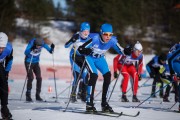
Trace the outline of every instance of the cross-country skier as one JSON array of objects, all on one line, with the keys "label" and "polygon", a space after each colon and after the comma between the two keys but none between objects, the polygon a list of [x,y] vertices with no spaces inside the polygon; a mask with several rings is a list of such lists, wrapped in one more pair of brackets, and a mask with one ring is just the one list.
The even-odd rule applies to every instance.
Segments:
[{"label": "cross-country skier", "polygon": [[151,60],[147,63],[146,68],[150,76],[150,77],[154,79],[153,81],[151,94],[153,98],[154,97],[155,99],[156,95],[155,94],[156,90],[156,86],[160,86],[160,89],[162,89],[159,94],[160,97],[163,98],[163,88],[162,90],[163,86],[163,83],[160,78],[160,74],[161,76],[160,72],[159,74],[160,66],[162,66],[166,64],[167,56],[167,55],[163,53],[158,56],[159,55],[157,55],[152,58],[152,60]]},{"label": "cross-country skier", "polygon": [[36,94],[35,96],[37,101],[43,101],[43,100],[40,96],[42,82],[41,71],[39,64],[40,58],[39,59],[41,52],[42,48],[44,48],[52,54],[54,50],[55,45],[52,43],[50,47],[44,41],[48,39],[50,34],[49,31],[42,31],[41,36],[43,38],[34,38],[31,40],[29,42],[24,52],[25,56],[25,66],[27,74],[27,79],[28,77],[27,83],[26,100],[31,102],[32,100],[31,95],[32,83],[34,78],[33,71],[34,73],[37,81],[36,86]]},{"label": "cross-country skier", "polygon": [[[90,24],[87,22],[82,22],[80,26],[80,31],[74,34],[71,39],[67,42],[65,44],[65,48],[69,48],[72,44],[73,46],[70,52],[70,62],[72,67],[74,79],[72,87],[71,98],[71,102],[75,102],[77,101],[76,96],[76,91],[78,79],[80,73],[84,60],[84,55],[80,54],[78,50],[77,50],[79,46],[83,44],[89,40],[90,40],[89,33],[90,35]],[[86,86],[88,79],[87,69],[84,69],[82,73],[82,74],[79,79],[81,79],[82,78],[83,80],[79,82],[79,90],[78,94],[82,101],[86,102]]]},{"label": "cross-country skier", "polygon": [[7,120],[11,119],[12,115],[9,110],[7,106],[8,104],[8,78],[9,72],[11,69],[12,64],[13,60],[13,50],[12,46],[8,41],[8,37],[5,33],[1,32],[0,33],[0,92],[1,108],[1,115],[3,119],[9,119]]},{"label": "cross-country skier", "polygon": [[128,82],[131,76],[133,81],[132,80],[133,95],[132,102],[140,102],[140,101],[137,97],[138,85],[138,81],[141,80],[141,76],[143,64],[143,56],[142,51],[143,53],[143,48],[141,44],[138,40],[137,43],[136,43],[133,48],[132,45],[127,46],[124,52],[130,55],[129,56],[119,55],[117,55],[114,59],[113,66],[114,64],[114,77],[117,78],[118,76],[117,70],[118,71],[119,69],[119,71],[123,76],[124,77],[121,84],[122,92],[122,96],[121,101],[124,102],[129,102],[129,101],[126,96],[126,92],[128,84]]},{"label": "cross-country skier", "polygon": [[180,44],[175,44],[170,50],[168,54],[168,62],[171,76],[174,81],[175,82],[179,82],[178,88],[179,92],[178,90],[179,98],[179,113],[180,111]]},{"label": "cross-country skier", "polygon": [[174,86],[175,98],[175,100],[174,98],[175,102],[178,102],[178,87],[177,82],[172,82],[172,78],[170,75],[169,65],[168,64],[164,64],[160,69],[159,71],[160,75],[161,81],[163,81],[163,83],[168,84],[170,85],[167,85],[164,96],[163,97],[163,102],[170,102],[169,99],[168,99],[171,87],[171,83],[170,83],[171,81],[173,86]]},{"label": "cross-country skier", "polygon": [[113,112],[113,111],[112,107],[110,107],[106,100],[106,97],[108,89],[111,79],[111,75],[110,70],[106,61],[105,56],[106,51],[110,49],[111,47],[115,49],[119,54],[124,54],[120,51],[124,49],[120,47],[115,36],[111,36],[113,35],[113,29],[111,24],[106,23],[102,25],[100,29],[100,33],[95,35],[92,39],[88,41],[78,48],[79,52],[82,54],[86,55],[85,58],[88,70],[90,71],[88,71],[90,74],[90,78],[88,82],[87,91],[86,106],[86,110],[89,111],[93,111],[93,112],[97,111],[95,107],[94,106],[94,92],[96,83],[98,76],[98,70],[103,74],[104,82],[103,81],[102,100],[101,104],[102,110],[102,111],[106,111]]}]

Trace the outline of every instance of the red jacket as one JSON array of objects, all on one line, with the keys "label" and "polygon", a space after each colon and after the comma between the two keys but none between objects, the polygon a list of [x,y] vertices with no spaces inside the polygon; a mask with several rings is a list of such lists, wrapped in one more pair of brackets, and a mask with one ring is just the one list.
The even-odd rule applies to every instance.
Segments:
[{"label": "red jacket", "polygon": [[138,74],[141,74],[142,73],[143,61],[143,55],[141,54],[138,56],[135,55],[133,51],[130,56],[127,56],[118,54],[114,59],[113,64],[114,68],[114,72],[117,72],[118,68],[118,64],[122,65],[124,62],[124,65],[133,65],[131,64],[136,65],[134,64],[139,63],[137,65],[139,66],[134,66],[137,68]]}]

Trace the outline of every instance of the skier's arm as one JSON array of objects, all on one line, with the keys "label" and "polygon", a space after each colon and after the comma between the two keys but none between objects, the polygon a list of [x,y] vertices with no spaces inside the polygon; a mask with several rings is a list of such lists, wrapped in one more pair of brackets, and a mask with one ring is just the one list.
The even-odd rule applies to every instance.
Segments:
[{"label": "skier's arm", "polygon": [[79,39],[79,34],[77,32],[76,35],[75,33],[69,41],[65,43],[65,48],[67,48],[72,45],[70,44],[74,44],[72,43],[76,42],[77,39]]},{"label": "skier's arm", "polygon": [[34,40],[31,40],[28,44],[25,50],[24,54],[26,55],[30,54],[31,51],[33,46],[34,46]]},{"label": "skier's arm", "polygon": [[154,62],[153,58],[146,66],[146,69],[150,75],[150,77],[153,77],[155,73],[153,66],[152,66]]},{"label": "skier's arm", "polygon": [[5,70],[7,73],[8,74],[11,69],[13,60],[13,48],[10,53],[6,58],[5,63]]},{"label": "skier's arm", "polygon": [[138,70],[138,71],[139,76],[142,72],[143,64],[143,56],[144,58],[143,54],[140,60],[139,59]]},{"label": "skier's arm", "polygon": [[86,42],[81,46],[79,46],[78,50],[80,54],[88,55],[92,53],[92,49],[90,48],[92,45],[92,39],[90,39],[90,40]]},{"label": "skier's arm", "polygon": [[43,46],[49,53],[52,53],[52,49],[51,46],[50,48],[48,44],[44,43]]},{"label": "skier's arm", "polygon": [[118,44],[120,43],[116,43],[113,47],[114,50],[119,54],[123,55],[125,54],[121,51],[125,50]]},{"label": "skier's arm", "polygon": [[173,64],[174,60],[176,60],[179,56],[180,58],[180,49],[179,49],[174,53],[173,54],[168,60],[168,61],[170,72],[171,75],[175,74],[174,70],[173,69]]},{"label": "skier's arm", "polygon": [[114,72],[117,72],[118,68],[118,63],[120,56],[121,55],[117,55],[113,60],[113,64]]}]

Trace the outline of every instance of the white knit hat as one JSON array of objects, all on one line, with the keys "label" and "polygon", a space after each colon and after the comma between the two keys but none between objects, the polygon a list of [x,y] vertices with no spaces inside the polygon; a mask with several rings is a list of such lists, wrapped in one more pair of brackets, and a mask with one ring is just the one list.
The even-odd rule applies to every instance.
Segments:
[{"label": "white knit hat", "polygon": [[45,28],[42,29],[40,34],[42,38],[49,38],[50,36],[50,29],[49,29],[45,27]]},{"label": "white knit hat", "polygon": [[6,47],[6,45],[8,41],[8,37],[5,33],[1,32],[0,33],[0,47]]}]

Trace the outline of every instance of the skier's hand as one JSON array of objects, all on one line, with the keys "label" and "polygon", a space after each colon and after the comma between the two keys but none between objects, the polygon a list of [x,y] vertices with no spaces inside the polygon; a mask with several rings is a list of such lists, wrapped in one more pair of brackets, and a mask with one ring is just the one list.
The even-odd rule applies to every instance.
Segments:
[{"label": "skier's hand", "polygon": [[73,43],[77,41],[76,40],[79,38],[79,34],[76,34],[72,36],[71,40]]},{"label": "skier's hand", "polygon": [[85,51],[85,55],[90,55],[92,53],[92,49],[88,48],[86,48]]},{"label": "skier's hand", "polygon": [[160,87],[162,84],[159,82],[157,82],[156,85],[158,87]]},{"label": "skier's hand", "polygon": [[117,78],[118,77],[118,73],[116,72],[114,72],[114,78]]},{"label": "skier's hand", "polygon": [[132,45],[130,45],[124,48],[124,54],[130,56],[128,55],[132,55],[131,54],[133,50],[133,49]]},{"label": "skier's hand", "polygon": [[139,81],[143,80],[142,79],[141,75],[139,73],[138,75]]},{"label": "skier's hand", "polygon": [[52,42],[51,47],[51,52],[49,53],[53,53],[54,51],[55,46]]},{"label": "skier's hand", "polygon": [[172,79],[176,82],[180,81],[180,78],[175,74],[173,74],[172,77]]},{"label": "skier's hand", "polygon": [[90,55],[92,53],[92,49],[90,48],[85,48],[81,46],[78,48],[78,51],[82,54],[86,55]]}]

